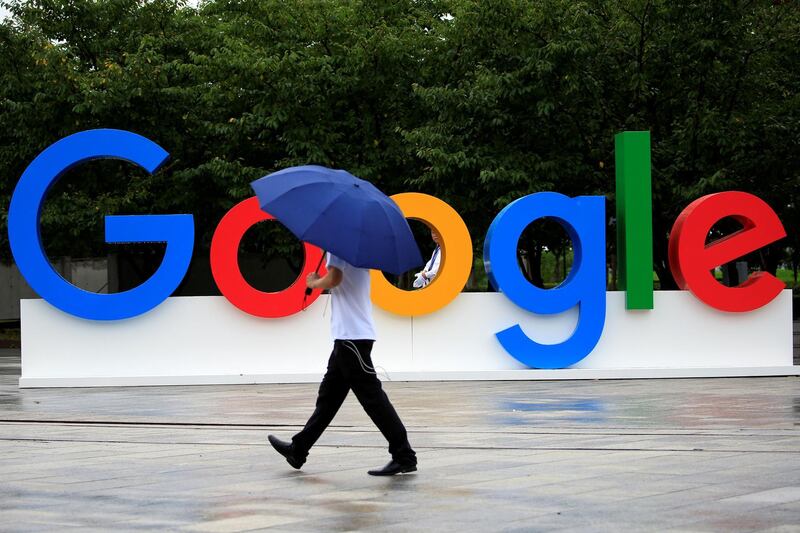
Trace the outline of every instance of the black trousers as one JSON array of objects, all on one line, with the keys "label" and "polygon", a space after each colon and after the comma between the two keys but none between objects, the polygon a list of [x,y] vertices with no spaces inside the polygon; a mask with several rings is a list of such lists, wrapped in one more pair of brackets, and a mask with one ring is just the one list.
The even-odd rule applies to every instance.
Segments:
[{"label": "black trousers", "polygon": [[365,371],[353,348],[358,351],[365,366],[374,367],[370,356],[374,340],[336,340],[328,364],[327,371],[321,383],[314,412],[302,430],[293,437],[292,442],[297,456],[306,457],[311,448],[331,422],[343,403],[351,388],[365,411],[389,443],[389,452],[394,460],[406,464],[417,464],[416,455],[408,442],[406,429],[382,388],[381,383],[376,375]]}]

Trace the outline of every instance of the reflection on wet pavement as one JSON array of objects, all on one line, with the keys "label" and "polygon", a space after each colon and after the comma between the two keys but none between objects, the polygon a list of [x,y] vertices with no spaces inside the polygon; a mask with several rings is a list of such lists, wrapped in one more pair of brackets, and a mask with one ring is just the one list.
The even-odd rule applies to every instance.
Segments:
[{"label": "reflection on wet pavement", "polygon": [[[555,422],[585,424],[598,423],[604,421],[602,402],[593,399],[559,398],[548,398],[537,401],[526,402],[516,401],[508,401],[504,403],[503,408],[508,411],[508,415],[499,419],[499,423],[511,425],[540,425],[546,422],[551,423]],[[532,412],[535,416],[526,416]]]}]

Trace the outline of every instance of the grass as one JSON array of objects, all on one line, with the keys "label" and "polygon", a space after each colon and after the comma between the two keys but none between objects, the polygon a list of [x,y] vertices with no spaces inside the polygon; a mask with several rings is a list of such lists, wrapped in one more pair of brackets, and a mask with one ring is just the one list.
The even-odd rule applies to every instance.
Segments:
[{"label": "grass", "polygon": [[4,324],[0,323],[0,348],[20,348],[21,338],[19,324],[18,322]]},{"label": "grass", "polygon": [[800,284],[795,280],[793,271],[790,269],[777,269],[777,278],[787,284],[787,287],[791,288],[796,289],[800,288]]}]

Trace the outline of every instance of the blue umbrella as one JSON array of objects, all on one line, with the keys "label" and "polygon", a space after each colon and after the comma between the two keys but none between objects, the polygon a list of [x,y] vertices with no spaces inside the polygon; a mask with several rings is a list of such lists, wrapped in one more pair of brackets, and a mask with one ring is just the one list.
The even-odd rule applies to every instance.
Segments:
[{"label": "blue umbrella", "polygon": [[369,182],[358,178],[345,171],[310,165],[288,168],[265,176],[251,183],[262,209],[272,215],[287,227],[300,240],[311,243],[333,254],[356,267],[376,269],[398,275],[422,264],[423,260],[406,219],[397,204]]}]

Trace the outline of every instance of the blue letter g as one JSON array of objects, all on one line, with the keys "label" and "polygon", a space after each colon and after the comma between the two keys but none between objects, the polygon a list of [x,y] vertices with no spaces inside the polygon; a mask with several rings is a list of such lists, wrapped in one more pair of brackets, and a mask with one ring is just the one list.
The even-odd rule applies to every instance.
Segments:
[{"label": "blue letter g", "polygon": [[43,200],[49,188],[69,169],[88,160],[102,158],[117,158],[134,163],[153,173],[169,155],[155,143],[141,136],[123,130],[99,129],[73,134],[51,145],[35,158],[22,175],[13,194],[8,215],[9,242],[14,258],[22,274],[32,288],[43,298],[62,311],[85,319],[102,320],[115,320],[137,316],[157,306],[175,290],[185,275],[191,259],[194,241],[193,215],[106,216],[106,239],[109,243],[132,242],[166,242],[166,252],[162,263],[152,277],[135,289],[115,294],[98,294],[82,290],[63,279],[52,267],[43,248],[39,232],[39,221]]},{"label": "blue letter g", "polygon": [[[517,324],[495,334],[505,350],[515,358],[530,367],[549,369],[566,367],[576,363],[588,355],[598,342],[604,327],[606,306],[605,217],[605,198],[598,196],[581,196],[573,199],[558,193],[542,192],[523,197],[506,206],[493,221],[486,236],[484,248],[484,264],[491,283],[518,306],[535,313],[552,314],[564,312],[575,305],[579,306],[579,322],[572,336],[560,344],[542,344],[531,340]],[[532,221],[547,216],[558,221],[567,231],[572,241],[574,253],[573,266],[566,280],[556,288],[547,290],[536,287],[524,277],[517,261],[517,245],[523,231]]]}]

